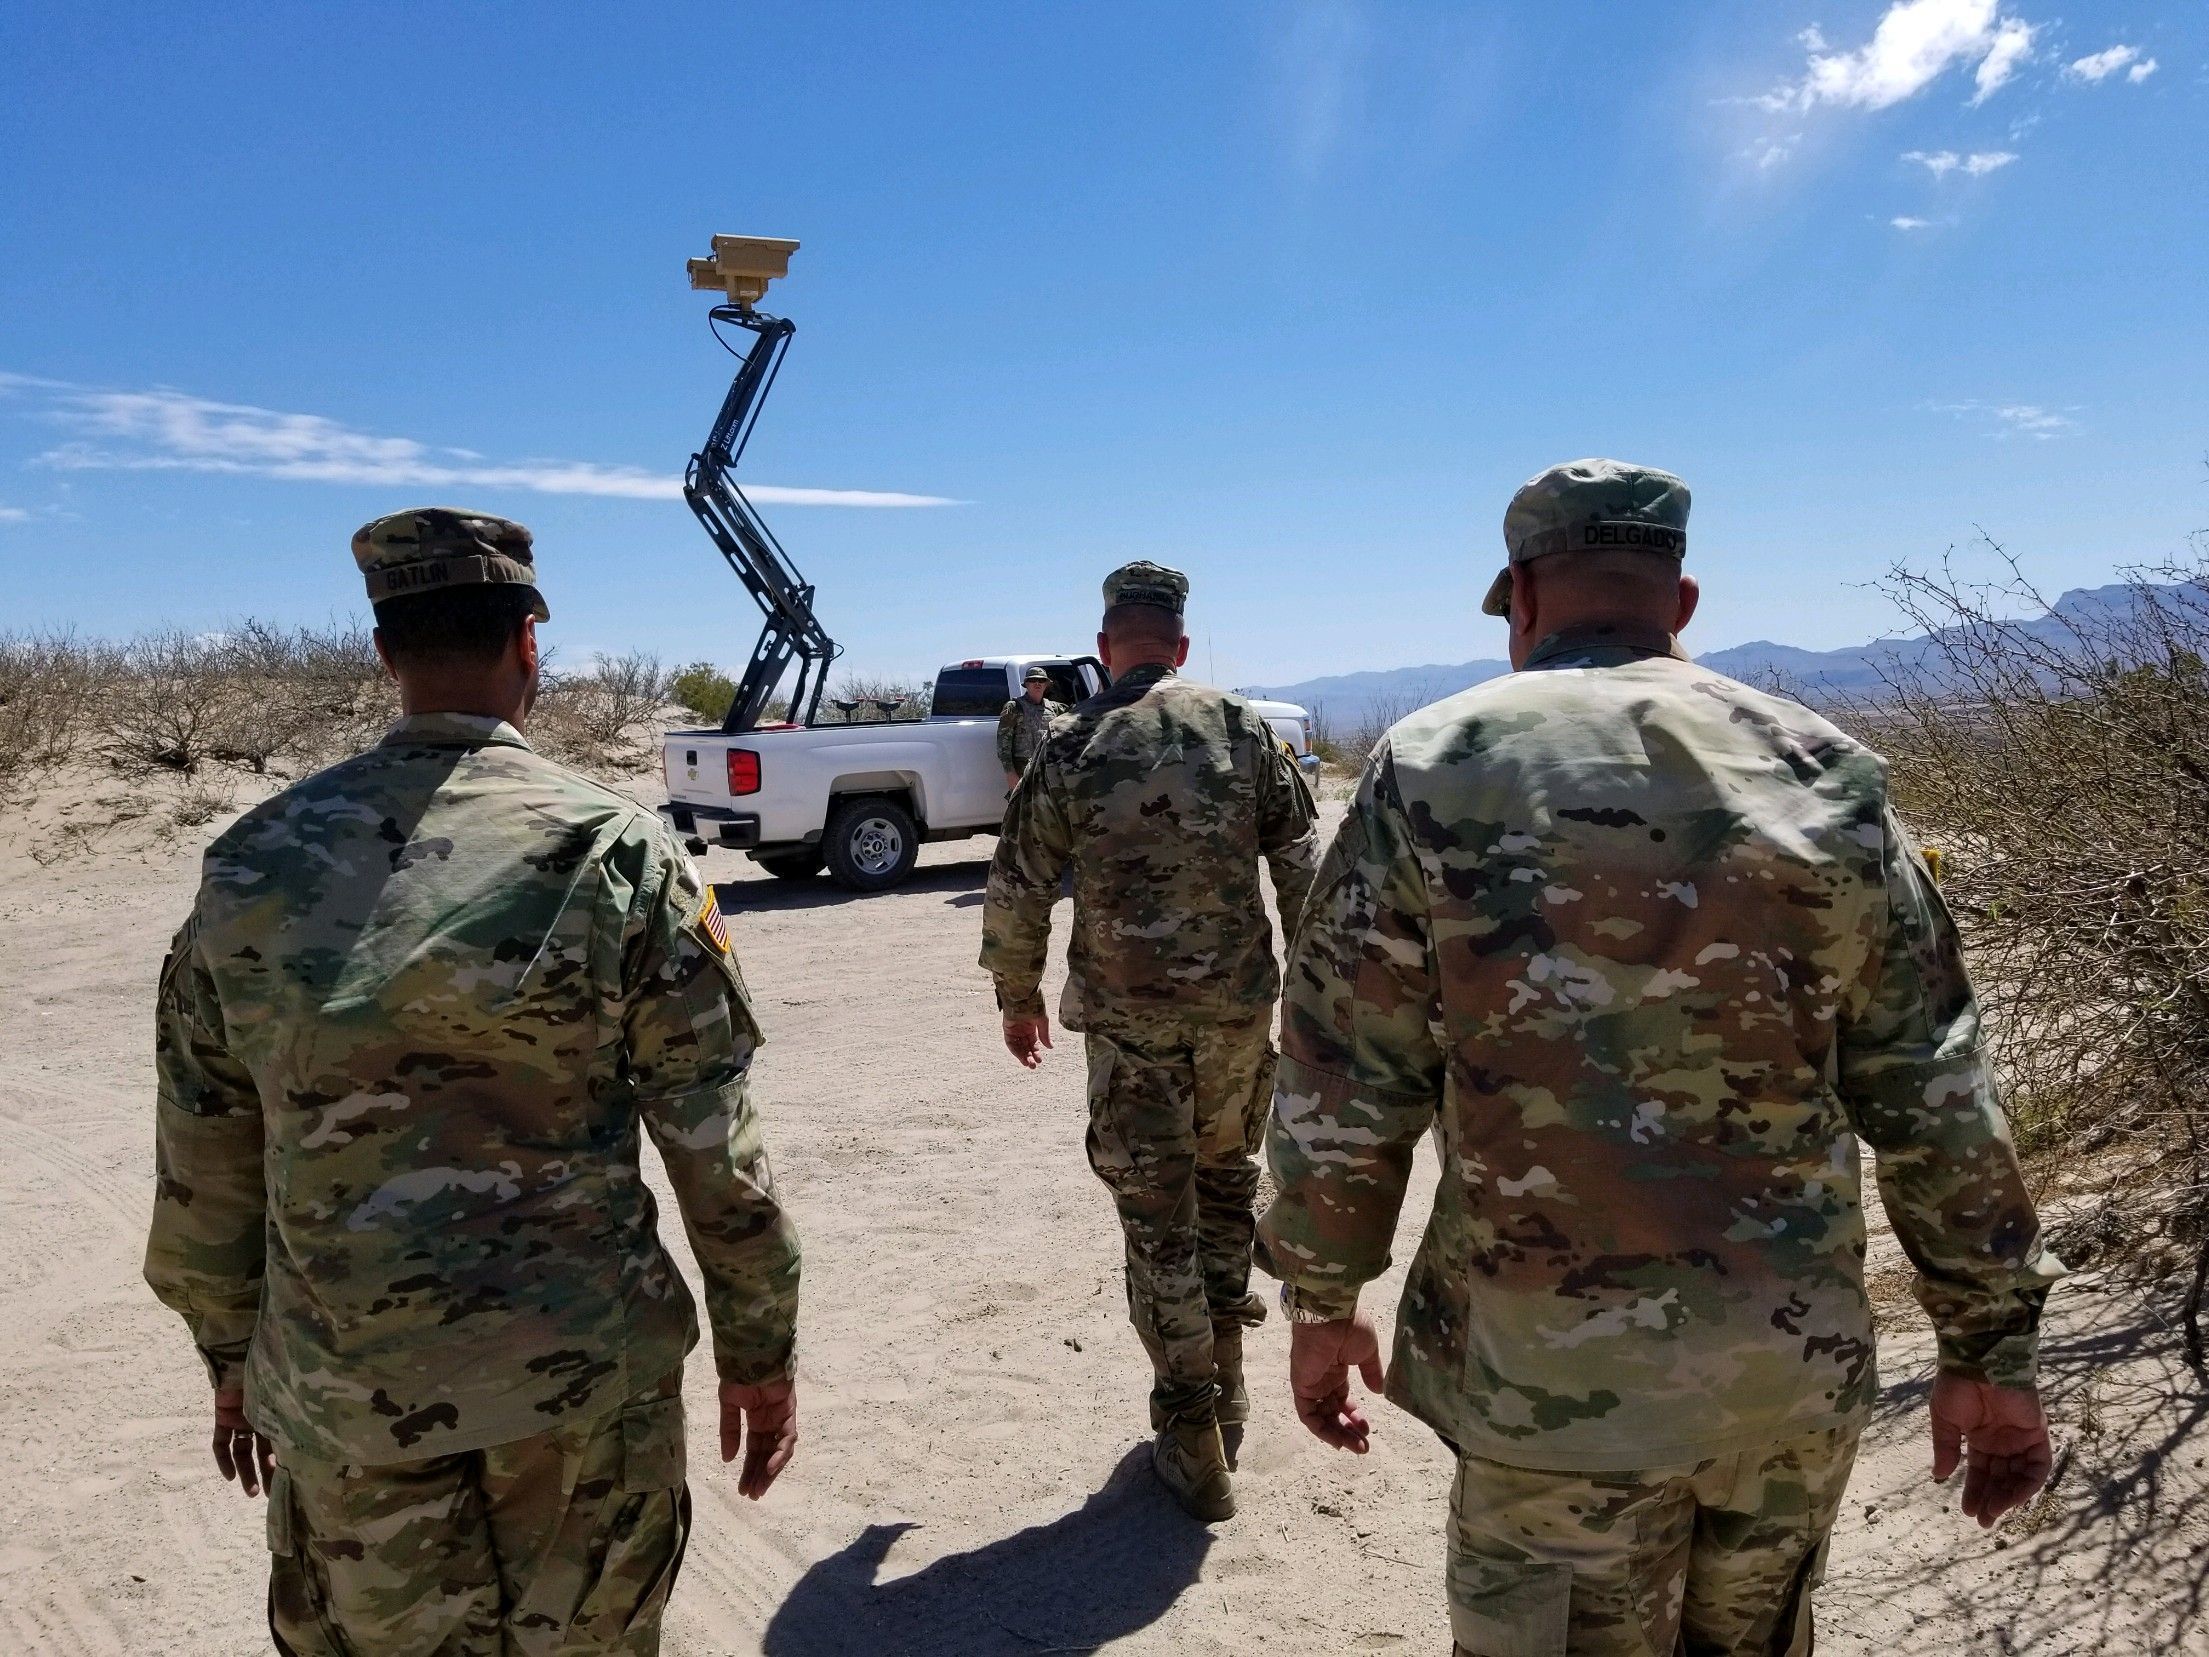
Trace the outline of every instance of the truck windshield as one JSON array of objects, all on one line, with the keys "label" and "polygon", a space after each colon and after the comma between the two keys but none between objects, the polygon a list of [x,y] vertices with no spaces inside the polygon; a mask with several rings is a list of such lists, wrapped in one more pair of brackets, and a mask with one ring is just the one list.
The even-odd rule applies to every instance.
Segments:
[{"label": "truck windshield", "polygon": [[949,669],[942,672],[937,680],[930,711],[933,717],[996,717],[1009,699],[1007,674],[1002,667],[981,669]]}]

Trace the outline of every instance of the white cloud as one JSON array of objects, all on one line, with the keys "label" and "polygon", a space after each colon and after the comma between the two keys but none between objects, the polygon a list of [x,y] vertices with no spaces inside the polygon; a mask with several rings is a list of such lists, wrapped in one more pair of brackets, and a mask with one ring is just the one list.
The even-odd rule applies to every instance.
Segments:
[{"label": "white cloud", "polygon": [[1961,156],[1955,151],[1944,150],[1935,152],[1915,151],[1905,152],[1900,159],[1922,165],[1938,179],[1958,170],[1970,177],[1984,176],[2012,163],[2019,158],[2014,152],[1975,152]]},{"label": "white cloud", "polygon": [[[325,417],[215,401],[172,390],[110,391],[20,375],[0,374],[0,388],[38,397],[47,418],[80,435],[36,457],[40,464],[67,470],[179,471],[258,476],[284,480],[384,486],[476,488],[637,499],[679,499],[681,478],[633,467],[563,460],[488,462],[478,453],[358,431]],[[801,488],[746,484],[745,494],[761,503],[861,507],[912,507],[957,504],[943,497],[884,491]]]},{"label": "white cloud", "polygon": [[1774,138],[1759,138],[1741,153],[1759,171],[1767,171],[1782,164],[1790,157],[1800,141],[1800,134]]},{"label": "white cloud", "polygon": [[1932,224],[1930,220],[1920,217],[1901,215],[1891,218],[1890,223],[1893,228],[1904,231],[1912,231],[1927,228]]},{"label": "white cloud", "polygon": [[2024,436],[2040,440],[2049,440],[2077,431],[2080,423],[2066,414],[2037,404],[2023,403],[1995,404],[1973,400],[1959,403],[1930,405],[1937,410],[1959,416],[1975,415],[1991,421],[1987,434],[2000,438]]},{"label": "white cloud", "polygon": [[2153,72],[2154,62],[2149,59],[2143,73],[2138,67],[2139,53],[2134,46],[2119,44],[2071,61],[2064,72],[2067,77],[2089,83],[2099,83],[2129,65],[2136,65],[2130,78],[2138,80]]},{"label": "white cloud", "polygon": [[11,523],[27,521],[31,515],[27,509],[12,506],[0,505],[0,523]]},{"label": "white cloud", "polygon": [[1854,51],[1834,50],[1815,28],[1799,37],[1809,54],[1802,78],[1754,100],[1769,111],[1806,110],[1820,104],[1883,110],[1917,94],[1951,69],[1974,64],[1975,105],[2011,80],[2018,66],[2030,56],[2035,26],[1999,14],[1997,0],[1893,0],[1876,25],[1871,40]]},{"label": "white cloud", "polygon": [[2002,19],[1996,29],[1993,41],[1986,55],[1979,63],[1974,75],[1975,93],[1970,102],[1974,105],[1981,103],[2011,79],[2018,65],[2030,58],[2034,27],[2013,19]]},{"label": "white cloud", "polygon": [[2158,59],[2151,57],[2134,64],[2127,70],[2127,81],[2133,84],[2138,84],[2157,71],[2159,64]]}]

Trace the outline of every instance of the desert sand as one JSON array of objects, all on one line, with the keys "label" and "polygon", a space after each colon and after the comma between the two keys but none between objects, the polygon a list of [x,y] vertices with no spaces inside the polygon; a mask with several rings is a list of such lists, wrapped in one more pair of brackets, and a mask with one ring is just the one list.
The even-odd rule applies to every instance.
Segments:
[{"label": "desert sand", "polygon": [[[765,1502],[746,1504],[711,1453],[709,1366],[689,1368],[696,1529],[667,1628],[676,1657],[917,1653],[990,1657],[1105,1651],[1133,1654],[1447,1652],[1440,1563],[1449,1459],[1422,1426],[1382,1406],[1372,1455],[1342,1457],[1304,1435],[1288,1409],[1279,1319],[1251,1340],[1258,1413],[1243,1451],[1239,1518],[1208,1531],[1184,1519],[1153,1486],[1143,1460],[1145,1364],[1124,1319],[1113,1213],[1082,1161],[1084,1109],[1077,1037],[1030,1075],[1002,1052],[988,986],[974,966],[987,839],[930,847],[912,884],[875,898],[771,881],[731,853],[709,858],[769,1037],[756,1076],[778,1174],[805,1241],[800,1454]],[[190,904],[199,848],[255,787],[241,782],[223,809],[88,768],[47,780],[35,802],[0,806],[0,1417],[17,1477],[0,1522],[0,1652],[229,1656],[264,1649],[262,1509],[217,1479],[206,1457],[207,1388],[184,1332],[138,1278],[151,1186],[151,991],[167,938]],[[2186,1370],[2174,1331],[2176,1297],[2081,1271],[2053,1303],[2047,1365],[2061,1471],[2050,1495],[1987,1536],[1928,1481],[1922,1406],[1932,1347],[1882,1235],[1873,1262],[1889,1312],[1882,1397],[1841,1522],[1819,1616],[1822,1652],[1978,1654],[2209,1651],[2199,1620],[2209,1538],[2207,1401]],[[1427,1164],[1406,1208],[1399,1262],[1416,1239],[1433,1173]],[[1368,1303],[1390,1311],[1401,1268]]]}]

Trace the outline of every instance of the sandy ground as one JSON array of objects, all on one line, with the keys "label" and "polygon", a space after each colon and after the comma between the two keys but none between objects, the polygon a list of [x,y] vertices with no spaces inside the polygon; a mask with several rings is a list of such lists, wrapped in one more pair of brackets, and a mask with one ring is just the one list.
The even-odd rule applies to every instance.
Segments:
[{"label": "sandy ground", "polygon": [[[1447,1652],[1440,1567],[1448,1458],[1422,1427],[1386,1408],[1370,1458],[1337,1457],[1303,1435],[1288,1411],[1278,1319],[1252,1337],[1260,1410],[1243,1452],[1239,1518],[1208,1531],[1182,1519],[1143,1466],[1145,1366],[1123,1315],[1111,1208],[1083,1164],[1080,1054],[1069,1044],[1032,1076],[1002,1053],[987,985],[973,966],[988,840],[930,848],[912,885],[872,899],[770,881],[730,853],[711,859],[769,1038],[757,1075],[778,1170],[806,1242],[800,1457],[764,1503],[744,1504],[706,1448],[707,1368],[692,1364],[694,1539],[669,1621],[667,1650],[682,1657],[932,1654]],[[0,1510],[0,1653],[239,1654],[263,1648],[261,1513],[205,1464],[205,1386],[181,1326],[154,1302],[137,1275],[150,1196],[150,995],[167,936],[188,908],[200,845],[254,787],[205,800],[87,772],[0,814],[0,1441],[13,1445],[14,1491]],[[2062,1470],[2051,1495],[1990,1538],[1961,1520],[1926,1481],[1922,1408],[1931,1344],[1905,1300],[1884,1345],[1887,1390],[1866,1441],[1821,1601],[1821,1651],[1968,1654],[2209,1651],[2198,1619],[2209,1568],[2208,1404],[2177,1354],[2170,1301],[2083,1273],[2059,1293],[2048,1346]],[[1414,1240],[1433,1175],[1426,1165],[1406,1211],[1404,1252]]]}]

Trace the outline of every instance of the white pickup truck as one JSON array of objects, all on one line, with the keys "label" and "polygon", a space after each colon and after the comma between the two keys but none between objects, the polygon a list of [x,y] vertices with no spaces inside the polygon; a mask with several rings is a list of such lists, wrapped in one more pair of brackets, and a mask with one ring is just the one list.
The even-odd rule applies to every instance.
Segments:
[{"label": "white pickup truck", "polygon": [[[922,843],[996,832],[1007,793],[995,748],[997,717],[1034,665],[1050,673],[1050,699],[1073,705],[1106,686],[1106,675],[1094,656],[1014,655],[971,659],[946,666],[937,676],[928,719],[881,719],[843,724],[764,725],[743,733],[702,730],[670,732],[662,750],[669,800],[659,811],[697,854],[711,845],[741,850],[778,878],[809,878],[825,868],[840,885],[863,893],[893,887],[910,873]],[[1292,703],[1253,702],[1308,773],[1317,770],[1310,716]]]}]

